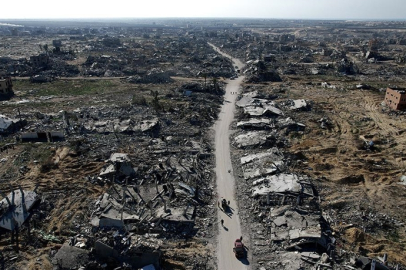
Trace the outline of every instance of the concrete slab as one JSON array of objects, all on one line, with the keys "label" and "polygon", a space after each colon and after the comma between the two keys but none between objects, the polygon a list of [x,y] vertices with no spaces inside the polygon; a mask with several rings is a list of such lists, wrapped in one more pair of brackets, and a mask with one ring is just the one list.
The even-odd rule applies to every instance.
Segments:
[{"label": "concrete slab", "polygon": [[53,265],[58,265],[62,267],[62,269],[77,269],[81,267],[82,266],[86,266],[89,261],[89,251],[79,248],[71,246],[67,245],[69,244],[64,244],[59,250],[56,254],[52,261]]},{"label": "concrete slab", "polygon": [[[18,189],[10,193],[7,197],[0,201],[0,210],[1,214],[0,223],[0,227],[9,230],[13,230],[16,226],[20,227],[30,215],[30,212],[35,203],[39,201],[39,197],[37,195],[34,191],[23,191],[23,193]],[[9,205],[11,202],[12,206]]]},{"label": "concrete slab", "polygon": [[235,145],[239,148],[250,147],[252,147],[262,145],[266,143],[268,138],[272,134],[269,134],[269,132],[258,131],[255,131],[251,132],[247,132],[244,134],[238,135],[234,140]]},{"label": "concrete slab", "polygon": [[274,175],[254,181],[253,183],[252,194],[253,196],[262,195],[266,195],[269,193],[276,192],[285,193],[283,192],[299,193],[301,190],[301,186],[298,180],[299,180],[297,176],[292,174],[280,174],[278,175]]}]

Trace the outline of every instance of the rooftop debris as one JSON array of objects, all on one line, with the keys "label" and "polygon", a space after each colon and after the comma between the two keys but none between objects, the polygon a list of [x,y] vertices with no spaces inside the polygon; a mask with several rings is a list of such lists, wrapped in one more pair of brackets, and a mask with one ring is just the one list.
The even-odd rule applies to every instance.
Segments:
[{"label": "rooftop debris", "polygon": [[26,191],[21,188],[14,190],[5,197],[5,198],[0,201],[0,207],[1,211],[0,216],[0,227],[10,231],[12,231],[21,226],[31,214],[31,210],[40,199],[35,191]]},{"label": "rooftop debris", "polygon": [[13,119],[8,117],[4,115],[0,115],[0,134],[12,133],[13,132],[24,126],[26,123],[26,121],[19,119]]},{"label": "rooftop debris", "polygon": [[237,123],[237,127],[239,127],[245,129],[257,129],[262,130],[267,129],[271,129],[275,127],[271,119],[263,118],[261,119],[250,119],[246,121],[241,121]]},{"label": "rooftop debris", "polygon": [[266,132],[262,131],[251,131],[244,134],[238,135],[234,140],[234,144],[239,148],[255,147],[258,146],[272,143],[274,141],[274,137],[270,134]]}]

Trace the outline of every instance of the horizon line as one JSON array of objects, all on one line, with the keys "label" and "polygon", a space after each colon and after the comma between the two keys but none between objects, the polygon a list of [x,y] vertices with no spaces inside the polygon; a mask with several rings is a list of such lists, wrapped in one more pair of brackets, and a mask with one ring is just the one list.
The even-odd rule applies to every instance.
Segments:
[{"label": "horizon line", "polygon": [[293,20],[298,21],[302,20],[307,21],[313,21],[317,20],[324,21],[405,21],[406,23],[406,18],[287,18],[278,18],[256,17],[88,17],[90,18],[82,17],[75,18],[65,17],[60,18],[6,18],[0,19],[0,21],[7,21],[11,20],[24,21],[36,20],[37,21],[49,21],[56,20],[54,21],[73,20],[120,20],[134,20],[157,19],[216,19],[231,20],[235,19],[244,20]]}]

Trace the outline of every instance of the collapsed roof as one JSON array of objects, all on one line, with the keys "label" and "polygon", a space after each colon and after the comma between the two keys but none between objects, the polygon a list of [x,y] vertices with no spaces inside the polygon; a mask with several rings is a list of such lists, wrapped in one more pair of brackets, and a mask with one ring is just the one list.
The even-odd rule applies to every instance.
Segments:
[{"label": "collapsed roof", "polygon": [[8,230],[13,231],[16,227],[20,227],[30,215],[31,210],[35,204],[35,203],[39,201],[39,197],[37,196],[36,192],[32,191],[26,191],[21,189],[17,189],[12,191],[9,195],[0,201],[0,215],[1,213],[0,222],[0,227]]},{"label": "collapsed roof", "polygon": [[4,115],[0,115],[0,133],[6,133],[10,132],[17,126],[22,124],[22,121],[17,119],[13,119],[8,117]]}]

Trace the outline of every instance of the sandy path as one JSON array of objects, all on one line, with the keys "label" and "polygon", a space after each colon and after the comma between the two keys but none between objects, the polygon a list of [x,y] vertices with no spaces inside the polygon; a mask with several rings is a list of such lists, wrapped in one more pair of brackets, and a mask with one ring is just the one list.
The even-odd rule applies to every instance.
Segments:
[{"label": "sandy path", "polygon": [[[236,259],[233,252],[234,241],[242,235],[241,230],[240,221],[237,204],[235,200],[235,190],[233,173],[228,172],[232,167],[230,156],[229,127],[234,118],[234,111],[236,98],[241,84],[243,80],[243,76],[239,76],[236,80],[227,80],[226,92],[225,97],[225,101],[220,113],[219,118],[214,127],[215,131],[216,165],[217,188],[219,199],[224,198],[230,202],[231,213],[228,215],[222,211],[218,211],[218,220],[224,219],[224,227],[219,221],[219,230],[217,250],[218,269],[225,270],[231,270],[248,269],[248,261]],[[242,68],[242,63],[236,59],[232,59],[235,65],[240,69]],[[222,54],[230,58],[230,55]]]}]

